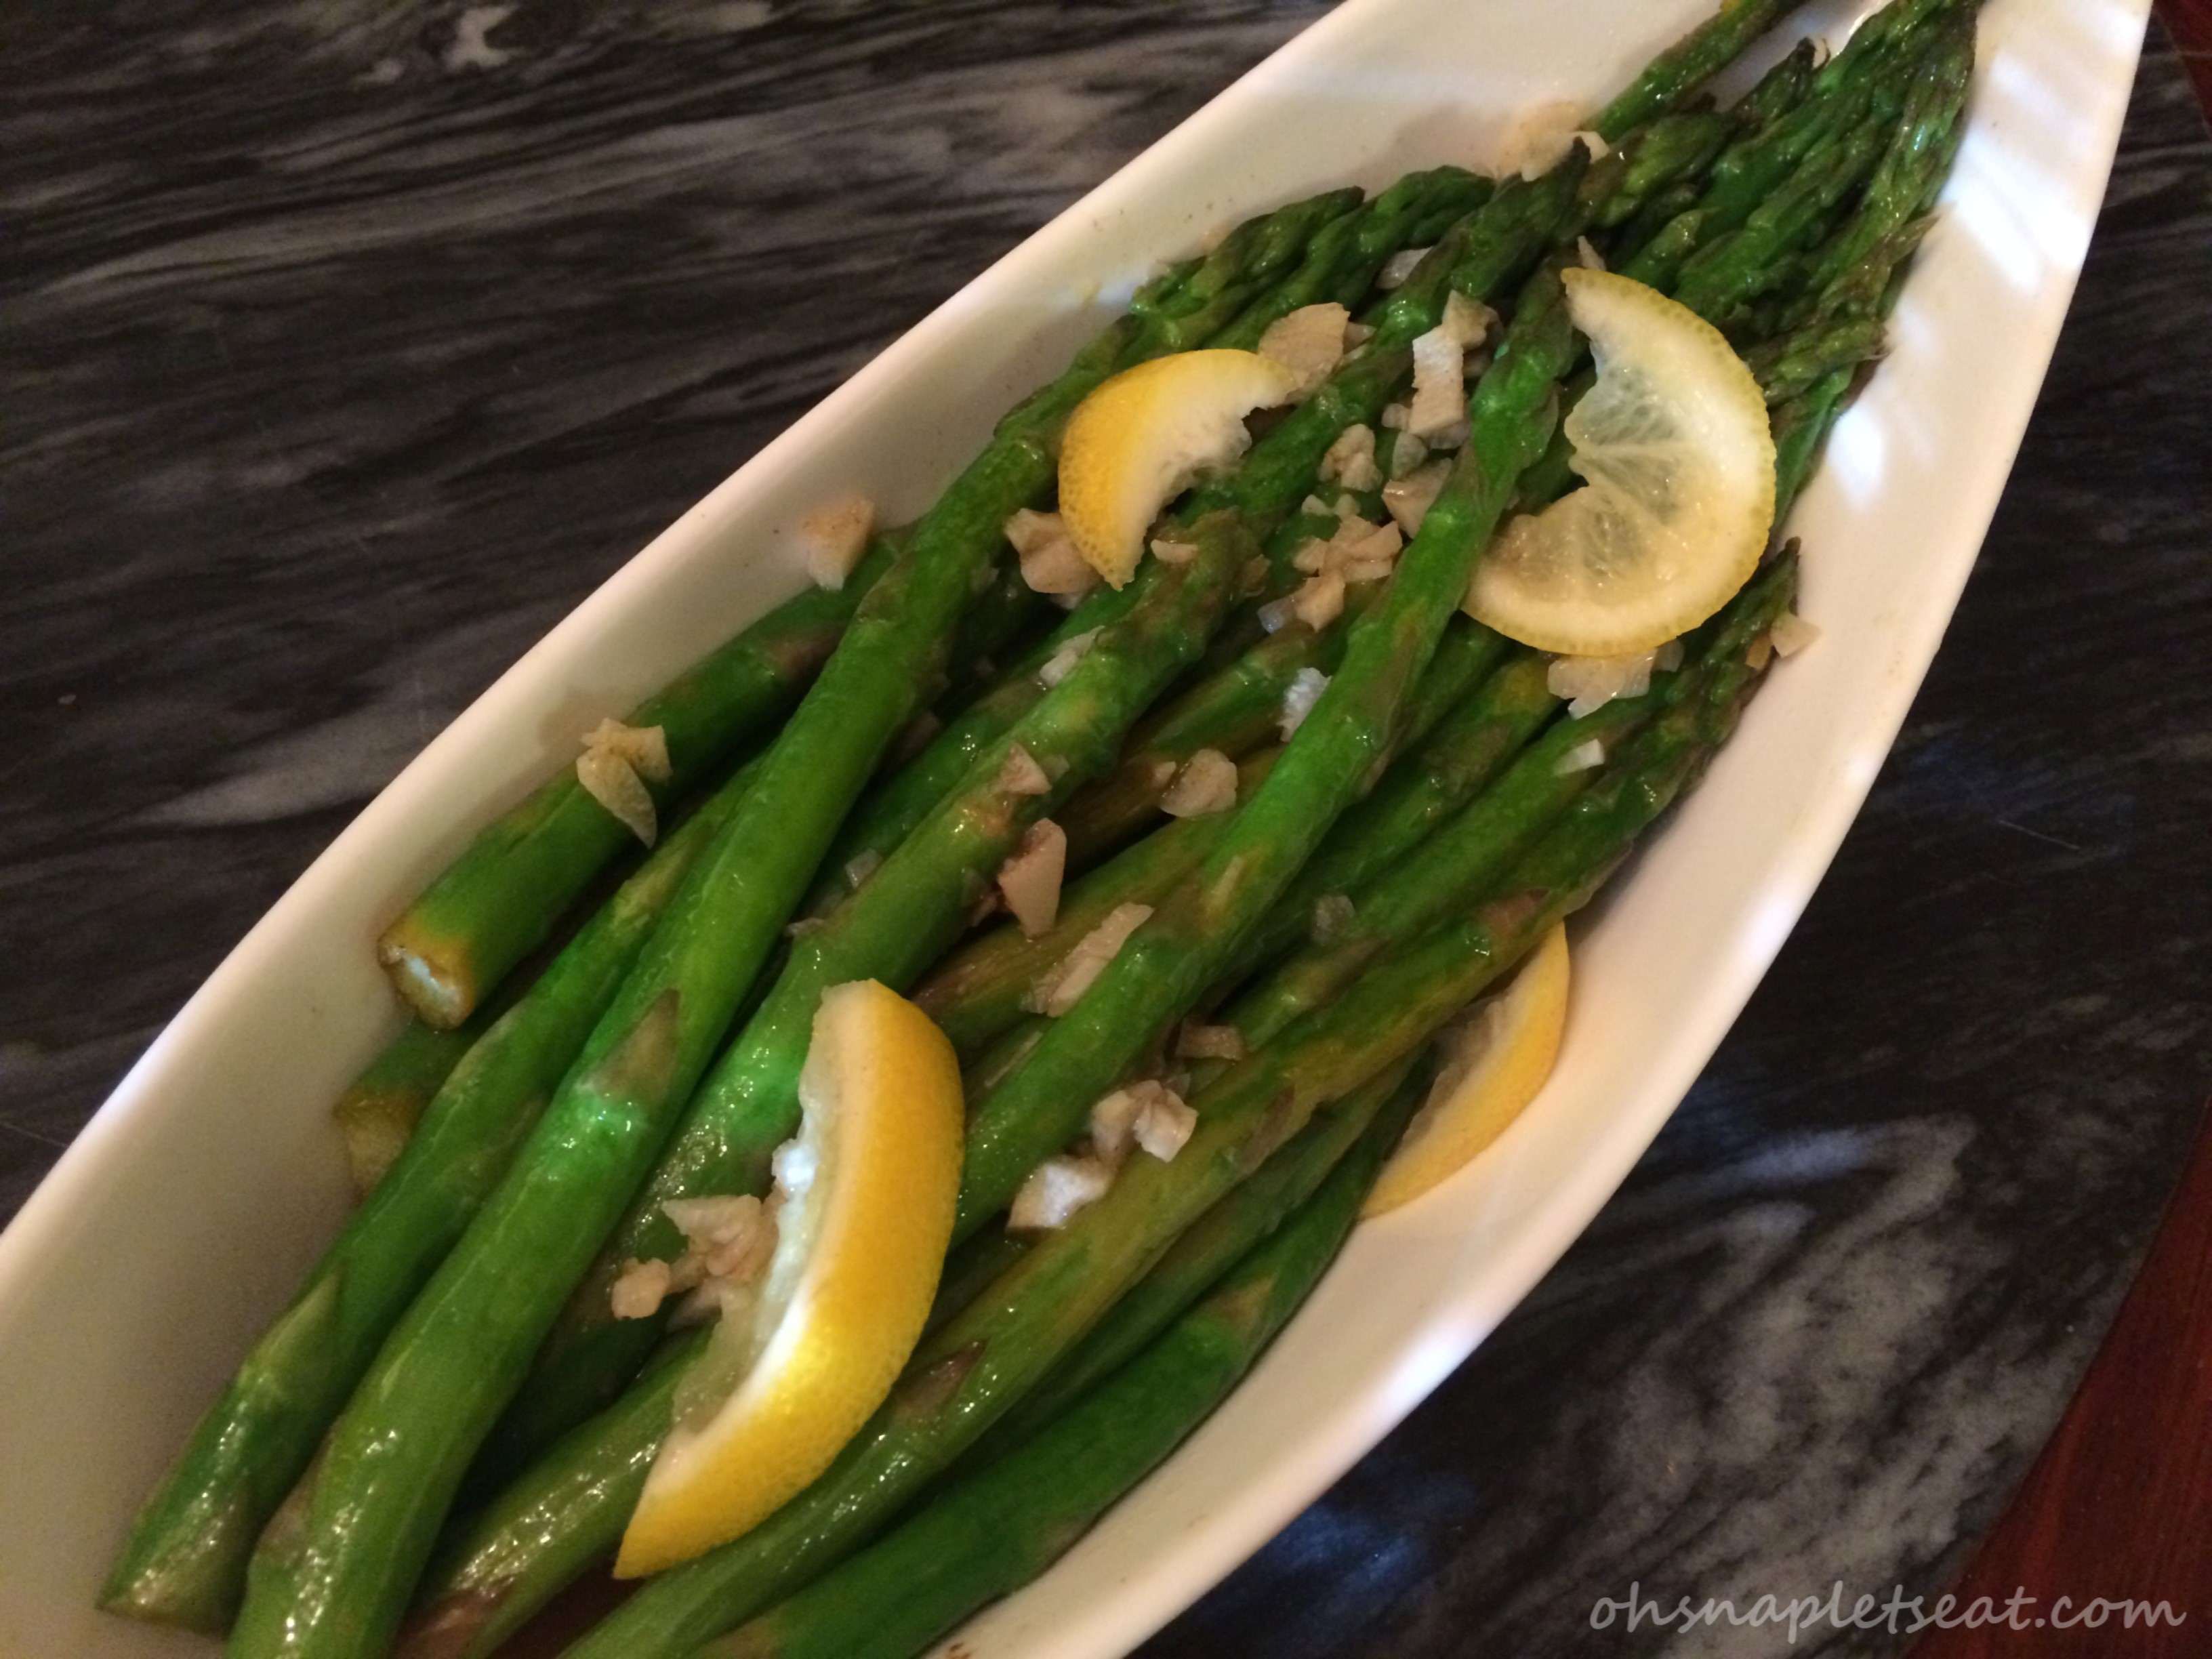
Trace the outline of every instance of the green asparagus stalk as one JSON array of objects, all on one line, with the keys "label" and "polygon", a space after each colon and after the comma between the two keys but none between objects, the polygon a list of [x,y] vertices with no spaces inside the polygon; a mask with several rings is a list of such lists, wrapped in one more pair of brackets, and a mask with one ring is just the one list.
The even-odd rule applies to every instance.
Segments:
[{"label": "green asparagus stalk", "polygon": [[747,1626],[696,1650],[696,1659],[909,1659],[979,1607],[1037,1577],[1109,1507],[1170,1454],[1231,1391],[1316,1285],[1347,1236],[1389,1150],[1422,1095],[1419,1073],[1392,1092],[1381,1115],[1312,1196],[1131,1363],[1006,1458],[956,1479],[895,1532]]},{"label": "green asparagus stalk", "polygon": [[1476,694],[1455,708],[1407,766],[1392,768],[1373,793],[1346,811],[1279,903],[1260,921],[1222,973],[1220,983],[1231,983],[1296,945],[1329,910],[1326,901],[1356,891],[1421,844],[1455,810],[1479,794],[1561,707],[1547,685],[1547,659],[1533,652],[1519,651]]},{"label": "green asparagus stalk", "polygon": [[[434,1030],[458,1027],[513,967],[539,945],[605,864],[633,842],[629,831],[583,789],[572,769],[566,769],[479,833],[460,856],[387,929],[379,944],[380,958],[404,997]],[[660,727],[667,740],[672,776],[665,785],[648,785],[663,811],[744,744],[784,717],[830,655],[861,598],[892,563],[891,543],[881,538],[840,590],[811,588],[772,611],[627,715],[630,726]]]},{"label": "green asparagus stalk", "polygon": [[526,1472],[443,1539],[395,1649],[396,1659],[478,1659],[491,1653],[583,1572],[611,1559],[674,1417],[674,1401],[684,1371],[705,1348],[710,1328],[700,1328],[670,1340],[615,1404],[563,1437]]},{"label": "green asparagus stalk", "polygon": [[497,1012],[487,1004],[460,1025],[442,1032],[413,1017],[385,1049],[353,1081],[333,1105],[331,1116],[341,1130],[356,1195],[366,1196],[383,1178],[406,1145],[423,1112],[456,1065],[490,1025]]},{"label": "green asparagus stalk", "polygon": [[235,1614],[255,1539],[303,1471],[387,1334],[489,1193],[685,875],[732,813],[747,781],[742,770],[668,837],[558,956],[521,1001],[502,1016],[448,1074],[390,1172],[353,1216],[289,1308],[260,1339],[140,1515],[102,1594],[110,1611],[216,1632]]},{"label": "green asparagus stalk", "polygon": [[1592,126],[1602,137],[1616,142],[1629,131],[1676,106],[1745,52],[1790,9],[1794,0],[1729,0],[1714,16],[1656,57],[1636,79],[1593,119]]},{"label": "green asparagus stalk", "polygon": [[1132,936],[1088,993],[1048,1030],[1018,1072],[973,1109],[957,1236],[963,1237],[1007,1202],[1031,1168],[1073,1136],[1103,1085],[1109,1086],[1172,1022],[1193,1006],[1293,878],[1329,825],[1357,794],[1391,737],[1407,693],[1427,664],[1524,467],[1544,450],[1556,416],[1556,381],[1577,351],[1556,265],[1547,265],[1524,287],[1511,325],[1470,401],[1471,434],[1444,487],[1401,559],[1383,602],[1352,625],[1341,667],[1255,797],[1237,808],[1233,823],[1198,873]]},{"label": "green asparagus stalk", "polygon": [[[599,1407],[629,1376],[659,1337],[661,1318],[615,1319],[608,1294],[627,1261],[677,1256],[684,1240],[661,1207],[665,1200],[699,1192],[766,1191],[770,1155],[798,1127],[798,1080],[822,994],[829,986],[866,977],[902,990],[942,952],[1030,823],[1110,763],[1129,726],[1200,650],[1232,599],[1242,568],[1257,552],[1235,514],[1220,513],[1194,526],[1194,558],[1179,567],[1150,561],[1135,583],[1144,592],[1123,622],[1103,631],[1056,688],[973,765],[968,776],[837,912],[795,942],[790,963],[698,1092],[673,1143],[576,1293],[539,1359],[536,1377],[487,1451],[488,1468],[516,1462]],[[1010,763],[1017,749],[1029,760],[1036,781],[1017,776]]]},{"label": "green asparagus stalk", "polygon": [[[1302,1131],[1193,1224],[1034,1391],[1000,1423],[970,1456],[977,1464],[992,1461],[994,1449],[1018,1444],[1061,1417],[1101,1382],[1133,1360],[1329,1181],[1356,1146],[1382,1152],[1395,1146],[1412,1111],[1425,1097],[1434,1068],[1419,1065],[1403,1073],[1393,1068],[1315,1115]],[[1372,1181],[1361,1174],[1352,1177],[1364,1192]]]}]

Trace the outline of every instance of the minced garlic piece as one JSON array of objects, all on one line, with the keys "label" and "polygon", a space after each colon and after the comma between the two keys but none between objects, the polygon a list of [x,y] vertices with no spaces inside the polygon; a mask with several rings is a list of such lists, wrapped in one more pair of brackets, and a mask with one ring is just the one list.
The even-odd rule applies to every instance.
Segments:
[{"label": "minced garlic piece", "polygon": [[1033,1170],[1017,1193],[1011,1206],[1006,1224],[1009,1231],[1020,1232],[1053,1231],[1064,1226],[1074,1215],[1104,1195],[1112,1185],[1112,1171],[1095,1158],[1060,1157],[1048,1159]]},{"label": "minced garlic piece", "polygon": [[1439,459],[1411,475],[1387,484],[1382,492],[1384,505],[1404,534],[1409,537],[1416,534],[1449,475],[1451,463]]},{"label": "minced garlic piece", "polygon": [[1298,619],[1317,632],[1327,627],[1342,615],[1346,590],[1346,579],[1342,574],[1328,572],[1312,576],[1292,595],[1292,610]]},{"label": "minced garlic piece", "polygon": [[1000,793],[1025,797],[1043,796],[1051,791],[1051,781],[1044,768],[1036,762],[1021,744],[1010,744],[1007,754],[994,783],[994,789]]},{"label": "minced garlic piece", "polygon": [[1165,814],[1178,818],[1208,815],[1228,810],[1236,805],[1238,779],[1236,763],[1219,750],[1208,748],[1198,750],[1186,761],[1160,799],[1159,806]]},{"label": "minced garlic piece", "polygon": [[876,507],[867,496],[854,495],[811,513],[800,520],[799,530],[810,578],[820,587],[838,591],[861,559],[874,525]]},{"label": "minced garlic piece", "polygon": [[1073,596],[1087,592],[1100,578],[1077,550],[1059,514],[1024,508],[1015,513],[1006,522],[1003,532],[1016,551],[1024,581],[1032,591],[1043,594]]},{"label": "minced garlic piece", "polygon": [[1095,643],[1101,630],[1095,628],[1068,638],[1038,670],[1037,678],[1047,689],[1055,688],[1064,681]]},{"label": "minced garlic piece", "polygon": [[1346,428],[1325,453],[1318,471],[1322,481],[1340,483],[1351,490],[1370,490],[1379,487],[1384,478],[1376,460],[1375,432],[1371,427],[1361,422]]},{"label": "minced garlic piece", "polygon": [[1279,726],[1284,740],[1287,742],[1293,737],[1327,689],[1329,678],[1316,668],[1301,668],[1286,688]]},{"label": "minced garlic piece", "polygon": [[605,719],[584,738],[584,750],[576,763],[576,777],[587,793],[649,848],[658,838],[657,809],[646,781],[666,782],[672,775],[663,727],[637,728]]},{"label": "minced garlic piece", "polygon": [[1257,355],[1281,364],[1297,378],[1291,397],[1293,402],[1311,395],[1336,368],[1345,351],[1345,330],[1351,319],[1346,307],[1334,301],[1301,307],[1273,322],[1262,334],[1256,345]]},{"label": "minced garlic piece", "polygon": [[1067,841],[1063,829],[1048,817],[1030,826],[1016,852],[1000,867],[997,887],[1024,936],[1034,938],[1048,930],[1055,921],[1064,880]]},{"label": "minced garlic piece", "polygon": [[1119,904],[1071,950],[1066,957],[1036,985],[1025,1004],[1030,1010],[1056,1018],[1066,1012],[1091,987],[1118,954],[1123,945],[1152,915],[1152,906],[1134,903]]},{"label": "minced garlic piece", "polygon": [[1243,1059],[1247,1049],[1241,1033],[1234,1025],[1209,1025],[1186,1021],[1179,1030],[1174,1051],[1178,1058],[1233,1060]]}]

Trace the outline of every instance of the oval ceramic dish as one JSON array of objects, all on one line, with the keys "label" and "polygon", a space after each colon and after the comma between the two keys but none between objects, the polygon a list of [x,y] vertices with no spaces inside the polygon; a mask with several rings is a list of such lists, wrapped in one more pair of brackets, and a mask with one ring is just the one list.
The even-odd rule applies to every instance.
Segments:
[{"label": "oval ceramic dish", "polygon": [[[96,1615],[92,1597],[131,1515],[222,1379],[339,1224],[348,1185],[327,1103],[399,1020],[370,949],[377,929],[498,810],[564,760],[596,716],[623,708],[799,585],[788,527],[812,505],[858,487],[895,520],[918,512],[1018,395],[1049,375],[1157,259],[1188,250],[1209,228],[1329,183],[1382,184],[1411,166],[1494,157],[1521,111],[1557,99],[1595,105],[1706,9],[1709,0],[1352,0],[956,295],[675,524],[524,658],[367,808],[235,950],[134,1068],[0,1241],[0,1650],[15,1659],[211,1652],[210,1644]],[[1226,1407],[1047,1577],[963,1632],[966,1655],[1072,1658],[1123,1652],[1227,1571],[1383,1434],[1493,1328],[1589,1223],[1682,1097],[1787,934],[1867,792],[1936,647],[1991,515],[2056,338],[2101,196],[2141,40],[2148,0],[1990,0],[1969,137],[1893,326],[1894,351],[1835,435],[1791,527],[1806,544],[1804,613],[1823,630],[1817,646],[1779,668],[1701,787],[1579,932],[1573,1008],[1560,1066],[1540,1099],[1492,1152],[1424,1200],[1360,1231],[1304,1312]],[[1812,7],[1791,29],[1840,35],[1864,3]]]}]

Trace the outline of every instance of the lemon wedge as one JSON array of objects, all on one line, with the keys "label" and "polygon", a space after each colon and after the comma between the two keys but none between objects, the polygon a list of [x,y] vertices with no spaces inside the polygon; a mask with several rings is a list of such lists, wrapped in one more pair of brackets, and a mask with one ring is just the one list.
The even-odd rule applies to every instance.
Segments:
[{"label": "lemon wedge", "polygon": [[922,1330],[950,1238],[963,1157],[963,1098],[955,1054],[943,1033],[914,1005],[872,981],[830,988],[817,1010],[799,1090],[804,1120],[799,1138],[778,1153],[778,1243],[750,1308],[731,1307],[678,1393],[676,1425],[658,1455],[621,1544],[615,1572],[626,1578],[663,1570],[744,1533],[815,1480],[885,1399]]},{"label": "lemon wedge", "polygon": [[1419,1110],[1367,1200],[1362,1214],[1371,1217],[1397,1207],[1433,1188],[1492,1143],[1537,1094],[1553,1070],[1564,1029],[1570,983],[1569,956],[1564,924],[1555,924],[1503,991],[1477,1006],[1428,1102]]},{"label": "lemon wedge", "polygon": [[1465,607],[1478,621],[1537,649],[1583,656],[1623,655],[1656,647],[1717,611],[1751,575],[1767,543],[1775,502],[1775,453],[1764,397],[1752,373],[1717,331],[1686,307],[1631,278],[1572,268],[1564,272],[1571,318],[1592,344],[1599,377],[1564,422],[1574,471],[1588,482],[1537,514],[1513,519],[1479,562]]},{"label": "lemon wedge", "polygon": [[1170,355],[1127,369],[1101,384],[1079,404],[1066,428],[1059,465],[1059,508],[1065,528],[1080,555],[1110,585],[1119,589],[1130,579],[1144,550],[1146,532],[1164,507],[1199,477],[1234,464],[1249,444],[1243,417],[1256,409],[1286,403],[1298,389],[1298,376],[1286,366],[1249,350],[1208,349]]}]

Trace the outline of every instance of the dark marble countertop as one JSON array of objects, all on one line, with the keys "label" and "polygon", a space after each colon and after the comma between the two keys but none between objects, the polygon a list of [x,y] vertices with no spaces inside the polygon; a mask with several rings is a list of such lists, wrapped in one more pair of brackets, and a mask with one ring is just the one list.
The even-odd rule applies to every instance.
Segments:
[{"label": "dark marble countertop", "polygon": [[[763,0],[357,7],[125,0],[100,9],[24,9],[0,33],[0,530],[10,596],[0,622],[9,753],[0,799],[0,1215],[10,1214],[160,1024],[367,798],[528,643],[730,469],[945,295],[1322,9],[1310,0],[1211,0],[1142,9],[973,0],[910,9]],[[1335,1489],[1146,1650],[1161,1655],[1779,1654],[1779,1629],[1593,1631],[1597,1597],[1939,1592],[2001,1507],[2074,1388],[2150,1233],[2212,1079],[2212,149],[2171,51],[2153,39],[2090,261],[2016,471],[1948,642],[1857,827],[1773,971],[1684,1108],[1583,1241],[1469,1363]],[[1798,1651],[1893,1650],[1904,1638],[1818,1632]]]}]

